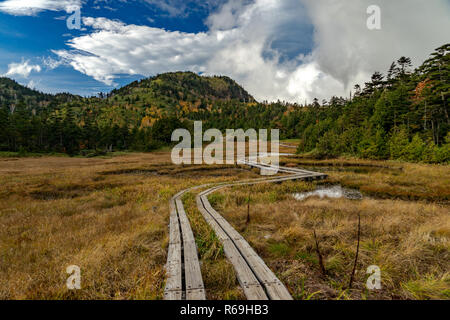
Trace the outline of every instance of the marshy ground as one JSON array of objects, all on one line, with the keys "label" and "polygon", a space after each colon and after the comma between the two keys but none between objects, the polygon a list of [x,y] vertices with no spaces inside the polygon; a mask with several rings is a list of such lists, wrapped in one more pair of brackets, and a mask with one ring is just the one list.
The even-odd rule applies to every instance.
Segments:
[{"label": "marshy ground", "polygon": [[[317,185],[313,183],[289,182],[278,185],[271,184],[229,188],[220,194],[214,194],[209,197],[216,209],[247,239],[269,266],[289,288],[294,298],[301,299],[450,299],[450,206],[450,168],[446,166],[433,166],[399,163],[364,162],[351,160],[309,161],[302,159],[282,159],[282,163],[289,166],[302,165],[329,174],[326,184],[338,184],[348,188],[354,188],[362,192],[363,198],[359,200],[343,198],[337,199],[312,197],[299,201],[293,197],[293,193],[306,192],[316,189]],[[367,269],[371,265],[378,265],[381,270],[382,290],[366,290]],[[354,263],[357,244],[358,216],[361,215],[361,232],[360,247],[355,279],[351,290],[348,286]],[[322,273],[319,263],[313,230],[315,230],[326,272]],[[250,199],[250,222],[248,223],[248,199]]]},{"label": "marshy ground", "polygon": [[[164,265],[167,257],[169,209],[169,198],[179,191],[195,185],[259,177],[256,171],[230,166],[175,166],[170,163],[170,152],[146,154],[131,154],[108,158],[74,158],[52,157],[30,158],[0,158],[0,299],[161,299],[163,293],[165,277]],[[293,193],[314,190],[314,183],[294,182],[227,188],[210,196],[210,202],[244,236],[297,299],[359,299],[363,298],[402,299],[450,299],[449,245],[450,233],[450,166],[438,166],[343,159],[328,161],[316,161],[299,158],[280,159],[283,165],[316,168],[330,176],[326,183],[360,190],[365,197],[361,200],[308,198],[299,202],[292,197]],[[221,245],[196,208],[195,192],[185,194],[183,201],[196,238],[208,299],[239,299],[244,298],[231,265],[226,260]],[[383,288],[379,291],[365,290],[366,270],[370,264],[381,267]],[[81,267],[82,290],[70,291],[66,289],[66,268],[69,264]],[[355,280],[351,290],[347,288],[356,249],[358,212],[361,217],[361,244]],[[315,229],[327,274],[323,275],[320,271],[312,233]],[[250,222],[246,218],[250,198]]]}]

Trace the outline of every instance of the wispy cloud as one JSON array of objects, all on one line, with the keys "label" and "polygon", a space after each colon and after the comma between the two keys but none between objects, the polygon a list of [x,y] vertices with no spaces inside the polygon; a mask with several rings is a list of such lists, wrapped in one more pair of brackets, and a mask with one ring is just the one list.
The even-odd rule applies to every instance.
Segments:
[{"label": "wispy cloud", "polygon": [[8,65],[8,70],[5,76],[20,76],[27,79],[31,72],[41,72],[42,69],[40,65],[32,65],[29,60],[22,60],[22,62],[18,63],[12,63]]}]

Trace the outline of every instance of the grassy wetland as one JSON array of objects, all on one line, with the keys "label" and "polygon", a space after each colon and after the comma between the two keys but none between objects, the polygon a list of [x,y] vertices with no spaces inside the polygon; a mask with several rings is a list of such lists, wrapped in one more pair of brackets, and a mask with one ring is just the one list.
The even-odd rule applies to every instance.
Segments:
[{"label": "grassy wetland", "polygon": [[[298,202],[291,194],[317,189],[317,183],[295,182],[285,182],[281,184],[265,184],[246,187],[231,187],[220,193],[210,195],[210,202],[242,234],[268,265],[288,287],[294,298],[299,299],[450,299],[450,258],[449,254],[450,226],[450,167],[392,162],[363,161],[352,159],[340,159],[329,161],[320,161],[290,158],[280,160],[283,165],[314,168],[328,174],[329,178],[321,183],[358,189],[363,195],[363,199],[359,200],[310,197]],[[378,265],[381,270],[382,290],[366,290],[367,277],[366,270],[372,265]],[[358,215],[361,219],[360,246],[354,280],[350,288],[349,282],[354,264],[357,245]],[[325,271],[320,266],[316,240]]]},{"label": "grassy wetland", "polygon": [[[210,203],[241,233],[286,286],[295,299],[450,299],[449,245],[450,233],[450,166],[342,159],[318,161],[295,157],[281,158],[281,164],[314,169],[328,174],[329,178],[321,183],[359,190],[364,196],[359,200],[310,197],[299,202],[291,194],[314,190],[318,183],[296,182],[230,187],[209,195]],[[159,152],[146,154],[124,154],[109,158],[75,158],[53,157],[27,158],[0,158],[0,299],[161,299],[163,295],[169,233],[169,199],[180,190],[207,183],[259,178],[258,172],[234,166],[175,166],[170,163],[170,152]],[[242,290],[217,238],[197,209],[195,201],[196,190],[183,196],[183,202],[195,236],[208,299],[245,299]],[[82,290],[71,291],[66,288],[66,268],[69,264],[81,267]],[[366,268],[375,264],[381,268],[382,290],[366,290]],[[357,246],[358,214],[361,219],[359,254],[353,284],[348,288]],[[321,270],[316,247],[316,239],[325,271]]]},{"label": "grassy wetland", "polygon": [[[92,159],[51,157],[29,158],[0,158],[0,256],[0,299],[161,299],[164,287],[168,240],[169,198],[182,189],[200,184],[258,176],[250,171],[223,166],[203,166],[177,167],[171,164],[169,152],[120,156],[108,159]],[[191,217],[202,257],[206,283],[213,283],[211,298],[221,299],[241,297],[232,267],[228,266],[204,222],[195,220],[201,217],[196,211]],[[81,268],[82,290],[70,291],[66,289],[66,268],[70,265],[77,265]],[[224,282],[228,284],[229,290],[213,291]],[[214,266],[215,259],[222,262],[218,267]]]}]

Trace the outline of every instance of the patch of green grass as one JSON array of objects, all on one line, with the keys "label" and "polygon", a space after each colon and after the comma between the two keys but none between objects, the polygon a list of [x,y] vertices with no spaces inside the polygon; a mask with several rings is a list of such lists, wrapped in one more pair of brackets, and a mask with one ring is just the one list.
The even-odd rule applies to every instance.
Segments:
[{"label": "patch of green grass", "polygon": [[296,253],[295,258],[296,259],[311,263],[315,265],[316,265],[318,264],[318,260],[316,255],[312,253],[303,251],[300,251]]},{"label": "patch of green grass", "polygon": [[284,243],[273,243],[269,245],[269,250],[274,256],[279,257],[284,257],[289,255],[291,250],[288,245],[287,245]]},{"label": "patch of green grass", "polygon": [[197,248],[200,256],[203,259],[209,259],[216,260],[224,257],[224,253],[223,248],[220,242],[215,233],[211,230],[207,236],[197,236],[196,239]]},{"label": "patch of green grass", "polygon": [[172,196],[174,192],[174,190],[169,186],[165,187],[164,187],[159,190],[158,195],[161,199],[165,200],[169,200]]},{"label": "patch of green grass", "polygon": [[223,194],[219,193],[214,193],[210,195],[209,194],[208,199],[212,207],[215,207],[221,204],[225,201],[225,197]]},{"label": "patch of green grass", "polygon": [[282,194],[277,191],[270,191],[268,195],[268,201],[271,203],[273,203],[284,200],[286,196],[284,195],[286,194]]},{"label": "patch of green grass", "polygon": [[441,300],[450,299],[450,274],[446,273],[442,278],[438,278],[433,275],[428,275],[421,279],[408,281],[402,284],[403,289],[407,291],[414,299],[424,300],[425,299],[430,299]]},{"label": "patch of green grass", "polygon": [[327,271],[332,272],[338,273],[346,271],[345,270],[345,264],[344,260],[340,254],[337,254],[330,257],[326,260],[325,266]]},{"label": "patch of green grass", "polygon": [[310,293],[306,288],[305,283],[305,278],[302,277],[300,280],[300,284],[296,289],[294,295],[293,293],[293,298],[296,300],[311,300],[315,298],[315,296],[321,293],[321,291],[318,291]]}]

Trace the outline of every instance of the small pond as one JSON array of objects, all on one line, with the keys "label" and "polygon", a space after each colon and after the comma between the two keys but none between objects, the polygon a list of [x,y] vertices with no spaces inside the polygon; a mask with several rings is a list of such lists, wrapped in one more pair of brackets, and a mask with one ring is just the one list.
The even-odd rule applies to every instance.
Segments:
[{"label": "small pond", "polygon": [[353,189],[345,188],[339,185],[335,185],[331,186],[318,186],[315,191],[308,192],[298,193],[293,194],[293,197],[297,200],[301,201],[311,197],[317,196],[321,198],[321,199],[326,197],[329,198],[345,198],[353,200],[359,200],[363,198],[362,194],[357,190]]}]

